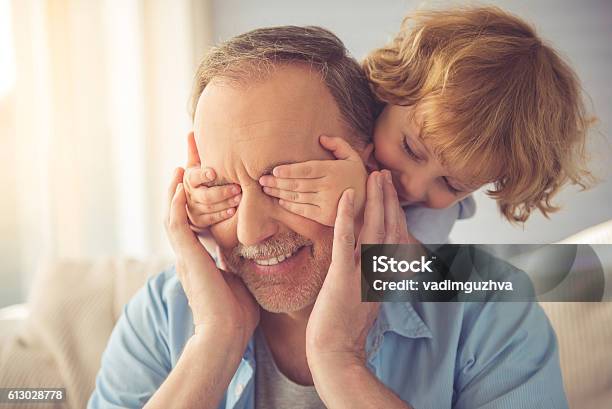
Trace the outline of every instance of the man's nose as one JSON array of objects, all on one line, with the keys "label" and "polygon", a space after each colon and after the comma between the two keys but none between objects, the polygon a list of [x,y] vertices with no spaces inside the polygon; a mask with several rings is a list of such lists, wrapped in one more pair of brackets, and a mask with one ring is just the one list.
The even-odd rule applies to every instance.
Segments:
[{"label": "man's nose", "polygon": [[272,217],[274,210],[274,199],[267,195],[262,191],[262,187],[255,183],[248,187],[243,187],[243,192],[241,201],[237,209],[237,237],[239,242],[245,246],[252,245],[262,242],[276,234],[278,229],[278,222]]}]

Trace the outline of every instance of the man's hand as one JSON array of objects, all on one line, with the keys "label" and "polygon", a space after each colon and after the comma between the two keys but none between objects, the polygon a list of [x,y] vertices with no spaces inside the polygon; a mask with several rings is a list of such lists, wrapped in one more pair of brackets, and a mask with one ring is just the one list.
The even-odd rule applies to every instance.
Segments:
[{"label": "man's hand", "polygon": [[188,160],[183,182],[187,196],[187,213],[193,230],[198,233],[202,233],[210,226],[227,219],[234,215],[241,198],[241,189],[239,185],[235,184],[220,186],[209,186],[216,178],[216,172],[211,168],[202,169],[193,132],[188,135]]},{"label": "man's hand", "polygon": [[343,192],[350,188],[354,191],[355,197],[354,201],[359,209],[364,200],[367,173],[364,164],[356,151],[352,149],[346,141],[338,137],[320,136],[320,144],[335,155],[336,160],[316,160],[293,164],[276,166],[273,170],[273,174],[262,176],[259,181],[265,193],[279,199],[279,204],[289,211],[328,226],[334,226],[339,199]]},{"label": "man's hand", "polygon": [[[211,327],[218,331],[223,327],[231,327],[243,332],[245,346],[259,320],[259,307],[240,279],[235,275],[223,272],[217,268],[214,261],[192,231],[193,227],[189,221],[188,195],[185,189],[185,183],[179,183],[189,179],[182,168],[177,168],[168,192],[168,211],[165,226],[171,244],[176,255],[176,269],[192,310],[196,332],[198,333],[201,327]],[[188,167],[195,167],[201,165],[193,132],[188,135]]]},{"label": "man's hand", "polygon": [[165,222],[166,232],[176,256],[176,271],[192,311],[195,333],[188,341],[176,365],[160,387],[147,403],[146,408],[154,409],[171,407],[192,408],[217,408],[242,358],[247,344],[259,320],[259,307],[241,280],[233,274],[219,270],[212,258],[201,244],[189,223],[187,211],[187,196],[182,182],[184,178],[184,168],[177,168],[168,191],[168,208]]},{"label": "man's hand", "polygon": [[186,210],[187,198],[181,181],[183,177],[183,169],[178,167],[168,192],[168,212],[165,225],[168,237],[176,256],[176,270],[192,310],[196,334],[202,331],[219,331],[228,332],[242,340],[245,347],[253,332],[259,320],[259,308],[252,296],[238,277],[221,271],[190,228]]},{"label": "man's hand", "polygon": [[[347,189],[340,199],[334,229],[332,260],[326,279],[316,301],[307,326],[306,337],[306,355],[316,388],[327,407],[366,408],[407,408],[405,404],[367,370],[365,346],[366,338],[378,312],[379,304],[360,302],[361,291],[360,250],[356,243],[354,232],[355,211],[354,206],[354,193]],[[367,196],[364,215],[364,223],[358,242],[367,244],[404,243],[409,240],[404,217],[388,171],[370,173],[367,183]]]}]

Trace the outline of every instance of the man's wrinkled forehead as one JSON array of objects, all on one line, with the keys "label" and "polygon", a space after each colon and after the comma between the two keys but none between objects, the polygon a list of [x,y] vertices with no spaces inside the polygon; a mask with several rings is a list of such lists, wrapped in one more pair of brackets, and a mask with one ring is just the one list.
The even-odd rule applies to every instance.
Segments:
[{"label": "man's wrinkled forehead", "polygon": [[236,166],[242,165],[246,173],[255,178],[263,174],[276,164],[298,162],[313,159],[332,158],[318,143],[319,135],[346,136],[347,132],[335,102],[318,74],[301,67],[287,67],[277,70],[266,79],[250,84],[237,84],[224,81],[212,81],[204,90],[197,104],[194,127],[202,164],[216,169],[218,174],[232,181],[238,178]]}]

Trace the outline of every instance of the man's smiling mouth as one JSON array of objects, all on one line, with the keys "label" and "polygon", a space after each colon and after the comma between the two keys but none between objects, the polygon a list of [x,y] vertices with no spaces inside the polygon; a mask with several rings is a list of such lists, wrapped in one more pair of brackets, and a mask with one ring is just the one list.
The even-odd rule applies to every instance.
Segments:
[{"label": "man's smiling mouth", "polygon": [[272,266],[276,264],[281,263],[287,259],[295,254],[298,250],[302,248],[303,247],[299,247],[297,248],[291,252],[286,254],[282,254],[279,256],[263,259],[253,259],[253,260],[257,265],[264,266]]},{"label": "man's smiling mouth", "polygon": [[304,246],[300,246],[291,252],[274,257],[269,258],[265,259],[253,259],[253,260],[257,265],[266,266],[275,265],[280,263],[294,255],[294,254]]},{"label": "man's smiling mouth", "polygon": [[255,258],[251,258],[245,257],[244,260],[248,260],[251,264],[254,273],[261,274],[268,274],[279,275],[292,274],[298,268],[304,264],[311,253],[311,245],[302,245],[289,252],[275,256],[265,255],[260,255]]}]

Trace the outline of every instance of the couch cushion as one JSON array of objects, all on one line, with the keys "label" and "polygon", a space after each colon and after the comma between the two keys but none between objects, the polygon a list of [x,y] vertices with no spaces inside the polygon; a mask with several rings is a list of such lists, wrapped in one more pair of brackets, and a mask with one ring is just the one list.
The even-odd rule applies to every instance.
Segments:
[{"label": "couch cushion", "polygon": [[168,266],[168,261],[156,260],[145,262],[133,260],[107,260],[98,262],[80,261],[68,261],[49,265],[37,272],[29,299],[30,315],[0,347],[0,384],[4,387],[65,387],[67,391],[67,404],[57,407],[84,408],[93,389],[102,353],[122,307],[145,281],[147,277],[158,273]]},{"label": "couch cushion", "polygon": [[[556,303],[555,302],[541,303],[556,331],[559,344],[561,365],[564,378],[564,384],[571,408],[598,409],[611,406],[612,398],[612,302]],[[608,245],[612,244],[612,219],[567,237],[559,243],[572,244],[598,244]],[[606,294],[610,294],[610,277],[612,277],[612,265],[610,261],[609,250],[600,255],[606,277]]]},{"label": "couch cushion", "polygon": [[612,400],[612,302],[589,302],[579,303],[548,302],[541,304],[548,316],[557,334],[559,346],[560,358],[566,392],[571,408],[590,409],[598,409],[609,407]]}]

